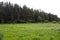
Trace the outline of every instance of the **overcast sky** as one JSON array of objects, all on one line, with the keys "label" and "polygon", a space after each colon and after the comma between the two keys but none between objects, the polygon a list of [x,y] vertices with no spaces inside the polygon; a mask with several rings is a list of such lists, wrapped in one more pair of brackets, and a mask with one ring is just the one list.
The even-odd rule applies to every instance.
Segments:
[{"label": "overcast sky", "polygon": [[28,7],[35,9],[40,9],[46,12],[58,15],[59,18],[60,16],[60,0],[4,0],[0,0],[0,2],[2,1],[5,2],[9,1],[7,2],[11,1],[10,2],[15,4],[16,3],[22,6],[25,5]]}]

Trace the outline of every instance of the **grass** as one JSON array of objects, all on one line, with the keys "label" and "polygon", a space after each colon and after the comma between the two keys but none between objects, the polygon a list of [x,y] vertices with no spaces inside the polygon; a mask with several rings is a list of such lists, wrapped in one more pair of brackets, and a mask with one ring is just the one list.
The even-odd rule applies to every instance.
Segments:
[{"label": "grass", "polygon": [[26,24],[0,24],[0,33],[2,33],[4,35],[3,40],[60,40],[60,24],[56,23],[28,23]]}]

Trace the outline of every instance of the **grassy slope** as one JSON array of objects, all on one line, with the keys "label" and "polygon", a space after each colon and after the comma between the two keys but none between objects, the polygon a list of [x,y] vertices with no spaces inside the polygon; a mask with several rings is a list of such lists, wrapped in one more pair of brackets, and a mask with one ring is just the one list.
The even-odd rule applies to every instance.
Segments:
[{"label": "grassy slope", "polygon": [[30,23],[28,24],[0,24],[0,32],[4,34],[4,40],[60,40],[60,32],[57,30],[60,28],[60,24],[56,23],[55,24],[51,23]]}]

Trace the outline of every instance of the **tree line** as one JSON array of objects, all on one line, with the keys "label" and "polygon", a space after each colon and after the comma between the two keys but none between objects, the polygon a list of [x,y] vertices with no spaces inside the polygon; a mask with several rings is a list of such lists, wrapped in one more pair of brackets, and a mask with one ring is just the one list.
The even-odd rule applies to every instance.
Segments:
[{"label": "tree line", "polygon": [[0,2],[0,23],[28,23],[32,22],[30,23],[41,22],[50,22],[54,21],[58,22],[59,21],[59,17],[58,19],[57,15],[51,14],[52,13],[47,13],[41,10],[41,11],[31,8],[29,8],[25,5],[22,7],[17,4],[13,4],[9,2],[5,2],[4,4],[4,2]]}]

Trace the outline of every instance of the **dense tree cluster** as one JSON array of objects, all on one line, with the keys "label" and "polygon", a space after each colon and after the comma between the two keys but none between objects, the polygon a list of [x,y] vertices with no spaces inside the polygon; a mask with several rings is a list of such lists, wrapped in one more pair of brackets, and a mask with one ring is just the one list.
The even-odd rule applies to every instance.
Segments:
[{"label": "dense tree cluster", "polygon": [[0,2],[0,23],[25,23],[29,22],[27,23],[34,22],[47,22],[58,21],[59,17],[58,19],[57,15],[54,15],[50,13],[45,13],[47,12],[37,10],[30,8],[29,8],[26,6],[25,5],[22,7],[17,4],[14,4],[14,5],[9,2],[5,2],[4,4],[4,2]]}]

